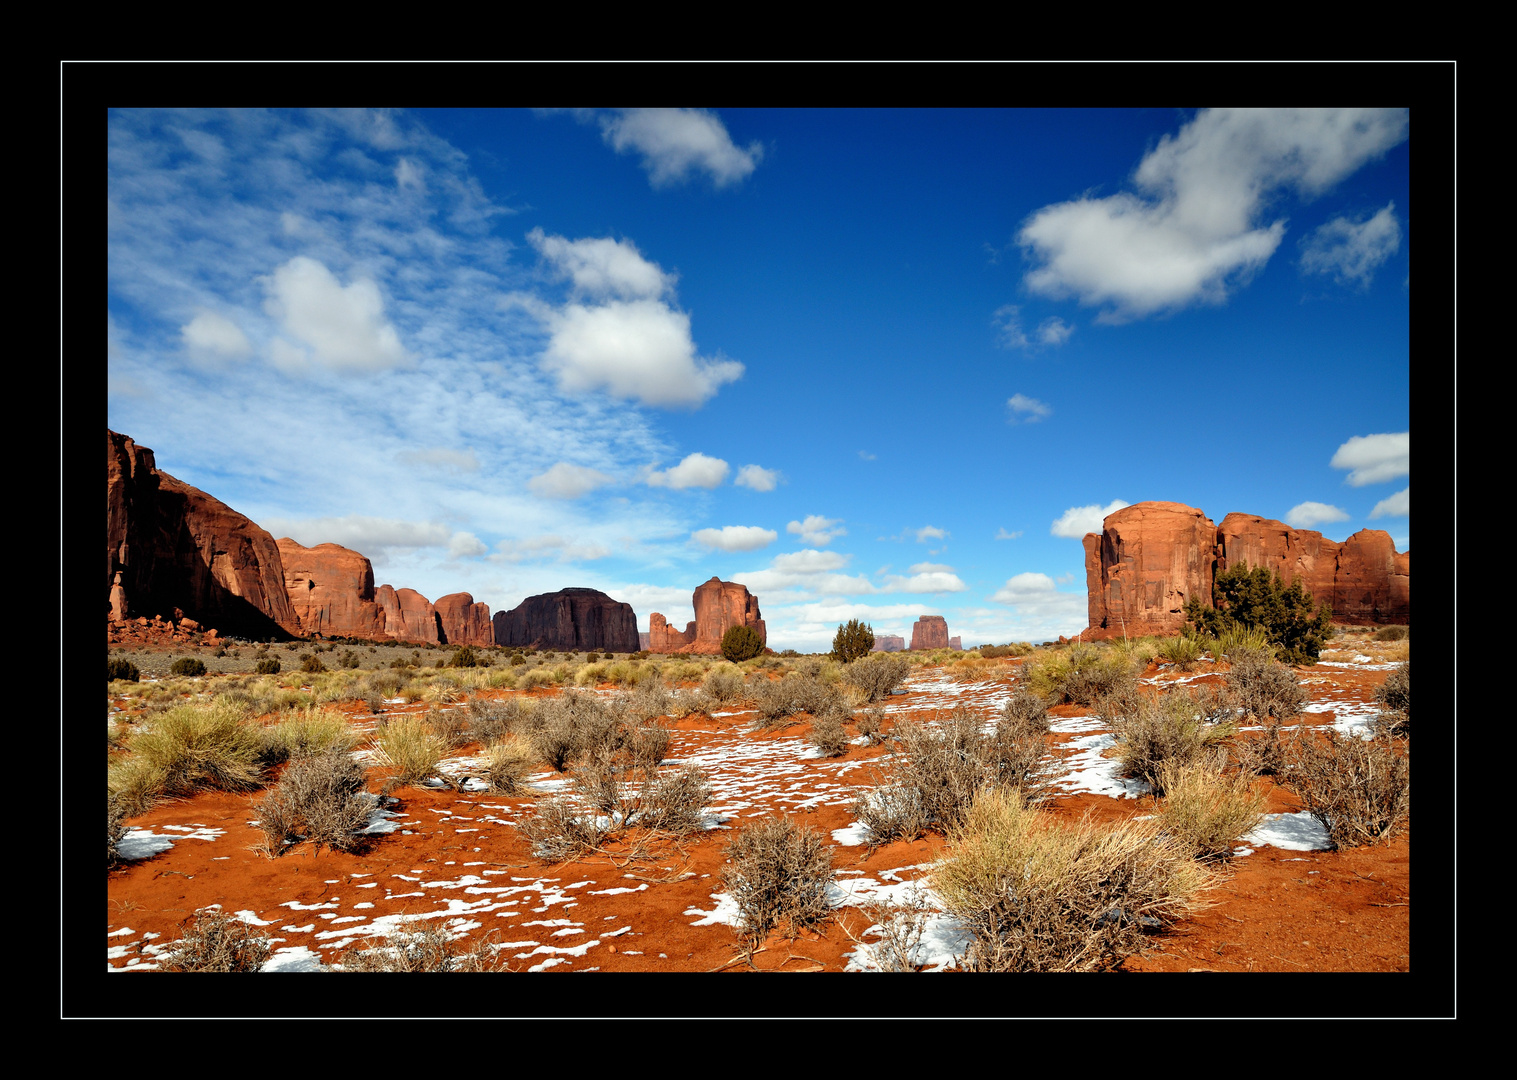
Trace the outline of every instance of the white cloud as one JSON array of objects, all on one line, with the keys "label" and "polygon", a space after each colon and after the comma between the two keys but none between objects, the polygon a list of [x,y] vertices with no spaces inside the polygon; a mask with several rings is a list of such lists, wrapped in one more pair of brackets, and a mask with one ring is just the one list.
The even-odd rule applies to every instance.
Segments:
[{"label": "white cloud", "polygon": [[711,359],[697,357],[689,315],[655,299],[614,300],[594,305],[570,303],[559,309],[539,309],[551,333],[542,365],[555,374],[562,389],[573,394],[603,389],[613,396],[659,407],[698,407],[716,394],[721,386],[740,378],[745,369],[740,362],[719,358]]},{"label": "white cloud", "polygon": [[529,479],[527,487],[536,495],[554,499],[576,499],[600,487],[612,482],[612,477],[596,469],[559,462],[544,472]]},{"label": "white cloud", "polygon": [[181,338],[192,356],[202,359],[242,359],[252,354],[252,347],[242,330],[230,320],[213,312],[201,310],[190,322],[181,327]]},{"label": "white cloud", "polygon": [[472,533],[465,531],[459,531],[454,534],[449,543],[449,554],[455,558],[464,558],[477,556],[485,554],[489,549]]},{"label": "white cloud", "polygon": [[920,567],[934,564],[919,564],[910,568],[913,572],[909,578],[896,575],[888,575],[878,588],[882,592],[937,593],[966,591],[967,586],[948,566],[918,572]]},{"label": "white cloud", "polygon": [[1285,521],[1293,527],[1310,529],[1319,524],[1348,520],[1349,515],[1340,508],[1319,502],[1308,501],[1298,504],[1287,513]]},{"label": "white cloud", "polygon": [[838,527],[843,519],[829,519],[819,515],[809,515],[802,521],[792,521],[788,523],[786,529],[788,533],[799,536],[808,544],[824,546],[837,537],[846,535],[847,530]]},{"label": "white cloud", "polygon": [[1052,523],[1050,533],[1055,536],[1082,539],[1088,533],[1100,533],[1105,517],[1131,504],[1117,498],[1103,508],[1096,504],[1069,508],[1059,519]]},{"label": "white cloud", "polygon": [[480,465],[478,458],[472,449],[462,451],[439,447],[410,451],[404,451],[396,455],[398,460],[407,463],[442,469],[458,473],[478,472]]},{"label": "white cloud", "polygon": [[1011,415],[1007,418],[1009,423],[1023,422],[1028,423],[1035,423],[1052,414],[1052,408],[1042,401],[1017,393],[1007,400],[1007,405]]},{"label": "white cloud", "polygon": [[1004,305],[993,314],[992,323],[999,329],[998,344],[1004,348],[1030,349],[1035,345],[1056,346],[1064,344],[1075,329],[1056,316],[1046,318],[1039,323],[1035,340],[1029,337],[1021,322],[1020,309],[1017,305]]},{"label": "white cloud", "polygon": [[1352,486],[1361,486],[1390,480],[1409,473],[1409,432],[1354,436],[1338,448],[1330,462],[1332,468],[1352,470],[1345,481]]},{"label": "white cloud", "polygon": [[421,192],[426,190],[424,167],[416,161],[406,158],[399,158],[395,167],[395,180],[398,188]]},{"label": "white cloud", "polygon": [[922,562],[908,567],[910,574],[919,574],[937,572],[951,573],[953,568],[947,565]]},{"label": "white cloud", "polygon": [[539,227],[528,233],[528,240],[556,270],[559,275],[570,279],[577,293],[598,298],[616,297],[624,300],[655,299],[673,291],[676,275],[667,273],[657,264],[645,259],[630,240],[617,241],[610,238],[589,238],[573,241],[557,235],[549,236]]},{"label": "white cloud", "polygon": [[273,518],[262,524],[275,537],[288,536],[307,548],[322,543],[334,543],[373,558],[380,552],[393,548],[416,548],[441,547],[450,544],[454,532],[445,525],[434,522],[416,522],[352,514],[339,518],[321,518],[301,520]]},{"label": "white cloud", "polygon": [[1409,516],[1409,487],[1378,502],[1369,515],[1372,520],[1387,516],[1394,517],[1404,517]]},{"label": "white cloud", "polygon": [[1023,530],[1019,530],[1015,532],[1008,532],[1004,527],[999,528],[994,540],[1010,540],[1020,538],[1023,534]]},{"label": "white cloud", "polygon": [[1055,315],[1044,320],[1039,324],[1038,333],[1038,339],[1041,344],[1050,345],[1063,345],[1073,333],[1075,328]]},{"label": "white cloud", "polygon": [[877,459],[877,455],[861,449],[858,451],[858,455],[861,460],[872,461]]},{"label": "white cloud", "polygon": [[767,546],[779,538],[776,531],[756,526],[726,526],[720,529],[709,528],[698,530],[692,534],[692,539],[706,547],[731,552],[756,550]]},{"label": "white cloud", "polygon": [[513,563],[535,560],[553,559],[559,562],[597,560],[612,555],[611,550],[602,545],[591,543],[577,543],[561,535],[547,534],[516,540],[504,540],[497,544],[497,554],[491,556],[492,560]]},{"label": "white cloud", "polygon": [[1399,249],[1401,233],[1391,202],[1365,221],[1355,222],[1343,217],[1336,218],[1322,225],[1302,241],[1301,268],[1307,272],[1331,275],[1341,284],[1369,285],[1377,268]]},{"label": "white cloud", "polygon": [[1055,581],[1045,573],[1025,572],[1014,576],[990,598],[995,602],[1009,604],[1016,604],[1044,602],[1057,593]]},{"label": "white cloud", "polygon": [[949,535],[947,531],[937,527],[928,525],[916,530],[915,533],[916,540],[920,543],[924,543],[931,539],[944,539]]},{"label": "white cloud", "polygon": [[[395,329],[384,317],[383,302],[377,284],[363,277],[344,287],[321,261],[298,255],[276,269],[264,282],[268,295],[264,308],[286,333],[310,349],[315,363],[343,371],[375,371],[404,366],[411,361]],[[292,367],[293,354],[285,352],[274,359],[282,367]]]},{"label": "white cloud", "polygon": [[628,109],[601,116],[600,123],[604,139],[620,154],[633,149],[641,154],[653,187],[660,187],[685,180],[692,170],[706,173],[716,187],[723,187],[742,180],[753,172],[763,153],[762,145],[755,141],[745,148],[736,146],[720,118],[713,113],[698,109]]},{"label": "white cloud", "polygon": [[645,481],[649,486],[682,489],[697,487],[712,489],[718,486],[725,480],[730,468],[726,461],[696,452],[687,456],[677,465],[665,471],[650,470]]},{"label": "white cloud", "polygon": [[759,492],[768,492],[774,490],[780,478],[780,474],[778,470],[765,469],[755,464],[741,466],[734,482],[738,486],[746,487]]},{"label": "white cloud", "polygon": [[1017,237],[1034,268],[1024,278],[1028,289],[1046,296],[1077,298],[1082,304],[1104,306],[1102,321],[1117,322],[1203,303],[1222,303],[1232,286],[1244,282],[1268,261],[1285,233],[1285,220],[1260,221],[1271,193],[1290,188],[1310,199],[1405,139],[1408,121],[1406,109],[1315,109],[1293,110],[1217,109],[1200,112],[1174,136],[1165,136],[1143,159],[1132,178],[1140,194],[1124,192],[1103,198],[1088,196],[1036,210]]}]

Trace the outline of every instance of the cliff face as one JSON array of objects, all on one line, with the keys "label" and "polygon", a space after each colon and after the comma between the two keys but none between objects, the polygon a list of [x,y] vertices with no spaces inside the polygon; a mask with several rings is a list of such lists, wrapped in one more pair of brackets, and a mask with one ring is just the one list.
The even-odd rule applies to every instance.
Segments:
[{"label": "cliff face", "polygon": [[273,538],[250,520],[209,495],[157,469],[151,450],[137,446],[131,438],[108,430],[108,604],[112,618],[172,614],[177,608],[203,626],[250,638],[282,637],[300,633],[299,622],[286,591],[280,552]]},{"label": "cliff face", "polygon": [[328,542],[307,549],[288,537],[277,541],[283,564],[286,589],[303,633],[380,639],[387,637],[385,612],[378,602],[370,560],[356,551]]},{"label": "cliff face", "polygon": [[910,649],[915,650],[926,650],[949,647],[949,638],[946,620],[943,616],[921,616],[912,628]]},{"label": "cliff face", "polygon": [[720,654],[722,637],[730,627],[744,625],[756,629],[767,644],[767,633],[757,600],[744,585],[720,581],[716,576],[695,589],[692,598],[696,618],[682,633],[670,627],[663,615],[654,612],[650,617],[649,650],[659,653],[683,653],[713,655]]},{"label": "cliff face", "polygon": [[1388,532],[1364,529],[1339,544],[1314,531],[1295,529],[1279,521],[1232,512],[1216,528],[1199,510],[1176,503],[1147,502],[1121,509],[1104,519],[1102,533],[1085,536],[1090,637],[1176,633],[1184,627],[1183,603],[1193,594],[1209,605],[1214,575],[1233,566],[1263,567],[1279,572],[1285,584],[1298,580],[1315,601],[1330,603],[1335,622],[1354,624],[1409,623],[1409,553],[1396,553]]},{"label": "cliff face", "polygon": [[602,592],[586,588],[568,588],[557,592],[529,597],[514,609],[497,613],[493,619],[495,644],[572,651],[636,652],[643,647],[636,626],[636,614],[628,603],[616,601]]},{"label": "cliff face", "polygon": [[494,644],[494,630],[488,606],[482,602],[475,603],[471,594],[460,592],[439,598],[433,605],[441,631],[440,640],[444,643],[457,646],[466,645],[477,645],[486,646]]},{"label": "cliff face", "polygon": [[397,590],[387,583],[377,589],[376,600],[385,615],[384,631],[387,636],[398,640],[438,644],[442,640],[439,622],[433,604],[415,590],[404,588]]}]

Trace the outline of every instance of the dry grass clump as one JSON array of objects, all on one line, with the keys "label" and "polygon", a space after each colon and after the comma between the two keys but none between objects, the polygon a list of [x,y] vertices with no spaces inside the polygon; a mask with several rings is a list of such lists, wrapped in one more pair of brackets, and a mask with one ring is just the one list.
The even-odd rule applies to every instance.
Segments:
[{"label": "dry grass clump", "polygon": [[554,796],[537,803],[534,815],[520,819],[519,828],[532,844],[535,856],[551,862],[566,861],[598,848],[607,834],[608,826],[593,814],[586,814],[576,802],[565,796]]},{"label": "dry grass clump", "polygon": [[163,970],[173,972],[259,972],[272,954],[272,947],[267,938],[251,926],[222,911],[219,907],[202,910],[183,925],[181,938],[161,953],[160,964]]},{"label": "dry grass clump", "polygon": [[1214,858],[1228,854],[1239,839],[1263,822],[1266,799],[1252,787],[1253,775],[1247,771],[1224,777],[1218,767],[1219,761],[1192,764],[1162,763],[1159,770],[1165,797],[1159,813],[1166,833],[1183,840],[1198,858]]},{"label": "dry grass clump", "polygon": [[823,756],[829,758],[843,756],[851,743],[844,724],[844,715],[838,711],[827,711],[813,720],[808,738],[809,743]]},{"label": "dry grass clump", "polygon": [[661,773],[653,781],[650,789],[646,789],[636,821],[639,825],[682,836],[698,831],[704,824],[704,809],[711,796],[709,777],[705,771],[693,765],[685,765],[678,769]]},{"label": "dry grass clump", "polygon": [[401,785],[418,784],[434,776],[437,766],[448,750],[446,741],[433,730],[423,717],[407,716],[381,725],[376,736],[376,759],[381,765],[395,769],[393,783]]},{"label": "dry grass clump", "polygon": [[1301,798],[1307,810],[1324,825],[1335,848],[1340,849],[1379,842],[1392,836],[1409,816],[1409,758],[1395,750],[1390,739],[1382,737],[1367,740],[1341,736],[1329,729],[1320,739],[1302,738],[1294,745],[1288,783]]},{"label": "dry grass clump", "polygon": [[1134,658],[1132,652],[1103,646],[1076,645],[1066,649],[1044,650],[1025,663],[1024,670],[1031,689],[1052,704],[1069,702],[1088,706],[1104,695],[1108,695],[1135,681]]},{"label": "dry grass clump", "polygon": [[344,752],[350,751],[358,745],[359,737],[348,724],[346,718],[337,710],[308,707],[303,710],[292,710],[282,714],[275,723],[264,728],[264,760],[274,765],[293,758],[318,754],[333,746]]},{"label": "dry grass clump", "polygon": [[265,850],[271,858],[283,854],[288,844],[300,840],[311,841],[318,850],[324,845],[331,849],[352,852],[360,849],[365,842],[362,832],[367,827],[374,799],[364,791],[368,771],[339,745],[330,745],[319,752],[296,758],[287,767],[274,789],[257,807],[259,827],[265,835]]},{"label": "dry grass clump", "polygon": [[457,942],[467,935],[460,933],[456,938],[448,929],[448,920],[414,921],[386,938],[370,938],[361,946],[350,947],[341,954],[339,964],[341,971],[372,973],[405,972],[480,972],[495,969],[498,953],[491,940],[494,934],[483,936],[470,948],[459,949]]},{"label": "dry grass clump", "polygon": [[701,688],[705,696],[711,701],[717,704],[726,704],[737,700],[745,695],[745,681],[743,673],[737,666],[729,663],[723,663],[713,667],[706,674]]},{"label": "dry grass clump", "polygon": [[758,947],[773,929],[782,926],[792,938],[802,930],[822,924],[829,915],[828,890],[834,877],[829,849],[821,833],[785,818],[768,818],[743,830],[723,849],[729,864],[723,874],[723,886],[732,896],[739,910],[739,929],[751,949]]},{"label": "dry grass clump", "polygon": [[583,760],[604,748],[618,749],[626,735],[621,718],[597,695],[567,691],[557,697],[543,700],[538,704],[531,721],[530,738],[536,755],[558,772],[568,771],[572,763]]},{"label": "dry grass clump", "polygon": [[977,798],[963,822],[949,832],[949,846],[934,868],[932,882],[947,911],[968,928],[973,938],[962,964],[973,971],[1088,971],[1109,969],[1145,947],[1148,932],[1160,930],[1195,910],[1199,894],[1215,880],[1213,874],[1195,860],[1184,841],[1163,834],[1159,822],[1134,820],[1113,826],[1097,826],[1088,818],[1070,824],[1035,812],[1014,790],[987,791]]},{"label": "dry grass clump", "polygon": [[876,707],[864,710],[855,716],[855,727],[859,734],[867,739],[870,745],[880,745],[886,737],[883,730],[884,708]]},{"label": "dry grass clump", "polygon": [[1113,754],[1121,761],[1123,775],[1146,781],[1156,794],[1164,794],[1165,765],[1190,765],[1199,763],[1210,748],[1236,732],[1236,725],[1231,722],[1208,722],[1208,709],[1216,704],[1208,695],[1180,688],[1156,696],[1138,694],[1133,701],[1113,722],[1117,739]]},{"label": "dry grass clump", "polygon": [[1399,665],[1376,692],[1375,699],[1382,709],[1376,721],[1377,729],[1382,733],[1390,735],[1409,735],[1409,660]]},{"label": "dry grass clump", "polygon": [[865,705],[882,700],[903,683],[912,670],[911,662],[901,655],[880,652],[870,654],[846,666],[842,675],[842,680],[860,691]]},{"label": "dry grass clump", "polygon": [[1041,721],[1009,707],[988,733],[979,715],[960,707],[934,724],[900,720],[892,730],[899,749],[890,759],[884,783],[858,797],[852,810],[869,829],[875,844],[900,839],[913,839],[933,827],[945,831],[961,822],[978,792],[986,788],[1017,788],[1031,801],[1043,796],[1046,788],[1046,712]]},{"label": "dry grass clump", "polygon": [[471,700],[469,707],[469,725],[482,741],[487,743],[500,739],[509,734],[523,732],[529,728],[534,709],[531,698],[512,697],[502,701],[491,701],[478,698]]},{"label": "dry grass clump", "polygon": [[760,679],[751,692],[760,716],[758,723],[762,727],[776,726],[798,713],[806,713],[815,718],[831,713],[847,712],[847,705],[837,685],[826,681],[814,674],[792,673],[779,680]]},{"label": "dry grass clump", "polygon": [[525,781],[535,757],[529,740],[520,734],[505,734],[487,745],[484,754],[484,778],[492,791],[508,795],[520,794],[525,787]]},{"label": "dry grass clump", "polygon": [[237,792],[258,787],[261,781],[261,756],[264,745],[259,731],[249,724],[246,709],[218,700],[207,703],[189,703],[172,707],[153,718],[150,724],[133,735],[128,744],[129,756],[109,769],[108,786],[131,815],[142,813],[159,797],[185,795],[203,787]]},{"label": "dry grass clump", "polygon": [[1226,687],[1236,703],[1247,714],[1261,720],[1271,719],[1280,720],[1290,719],[1300,714],[1308,696],[1290,668],[1276,661],[1268,650],[1237,649],[1230,654],[1231,666],[1225,677]]}]

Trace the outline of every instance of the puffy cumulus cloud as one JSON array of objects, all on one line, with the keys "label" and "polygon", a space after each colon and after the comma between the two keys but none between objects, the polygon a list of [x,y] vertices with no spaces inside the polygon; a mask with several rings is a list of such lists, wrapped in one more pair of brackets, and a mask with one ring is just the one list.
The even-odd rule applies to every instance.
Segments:
[{"label": "puffy cumulus cloud", "polygon": [[287,370],[298,369],[297,357],[309,358],[317,364],[342,371],[374,371],[405,366],[411,362],[395,328],[385,319],[383,302],[377,284],[363,277],[344,287],[323,263],[305,256],[296,256],[275,270],[264,282],[267,294],[264,308],[285,333],[310,351],[306,353],[280,341],[286,350],[273,357],[277,365]]},{"label": "puffy cumulus cloud", "polygon": [[269,519],[263,525],[274,536],[288,536],[307,548],[322,543],[334,543],[357,551],[372,558],[391,549],[410,549],[448,546],[451,542],[454,532],[444,524],[432,522],[416,522],[359,515],[350,515],[340,518],[322,518],[301,520]]},{"label": "puffy cumulus cloud", "polygon": [[654,407],[697,408],[717,393],[720,387],[741,377],[745,369],[742,363],[724,358],[698,358],[692,337],[690,316],[655,298],[632,300],[610,300],[596,305],[572,302],[557,309],[537,308],[551,335],[541,362],[567,393],[583,393],[602,390],[617,398],[635,400]]},{"label": "puffy cumulus cloud", "polygon": [[1007,400],[1007,405],[1009,412],[1008,423],[1035,423],[1052,414],[1052,408],[1042,401],[1017,393]]},{"label": "puffy cumulus cloud", "polygon": [[950,567],[938,564],[918,563],[909,568],[910,576],[887,575],[879,587],[879,591],[934,594],[965,591],[967,587]]},{"label": "puffy cumulus cloud", "polygon": [[1406,109],[1219,109],[1200,112],[1174,136],[1166,136],[1144,157],[1133,177],[1138,193],[1122,192],[1102,199],[1088,196],[1036,210],[1017,237],[1033,267],[1024,278],[1029,290],[1050,297],[1074,297],[1084,304],[1104,307],[1102,321],[1118,322],[1201,303],[1222,303],[1233,285],[1245,282],[1270,259],[1285,233],[1285,220],[1260,221],[1271,194],[1289,188],[1310,199],[1405,139],[1409,122]]},{"label": "puffy cumulus cloud", "polygon": [[601,116],[599,121],[604,140],[619,153],[634,151],[640,154],[653,186],[661,187],[686,180],[692,172],[705,173],[718,188],[741,181],[754,171],[763,154],[762,144],[756,141],[741,149],[735,144],[721,119],[714,113],[701,109],[651,108],[618,110]]},{"label": "puffy cumulus cloud", "polygon": [[610,238],[589,238],[571,241],[561,236],[545,234],[541,228],[535,228],[528,235],[528,240],[561,277],[569,278],[576,293],[594,297],[615,297],[623,299],[655,299],[673,291],[676,275],[667,273],[657,264],[645,259],[630,240],[617,241]]},{"label": "puffy cumulus cloud", "polygon": [[1383,517],[1409,517],[1409,487],[1408,487],[1378,502],[1368,516],[1372,519],[1377,519]]},{"label": "puffy cumulus cloud", "polygon": [[767,546],[779,538],[776,531],[756,526],[726,526],[720,529],[710,528],[698,530],[692,534],[692,539],[706,547],[731,552],[756,550]]},{"label": "puffy cumulus cloud", "polygon": [[1057,592],[1055,581],[1048,575],[1035,572],[1024,572],[1011,577],[1002,588],[992,595],[991,599],[997,603],[1014,604],[1043,601]]},{"label": "puffy cumulus cloud", "polygon": [[202,310],[188,323],[181,327],[181,338],[187,350],[197,359],[220,360],[240,360],[252,354],[252,346],[238,325],[225,317],[213,312]]},{"label": "puffy cumulus cloud", "polygon": [[1010,540],[1020,538],[1023,534],[1023,530],[1019,530],[1014,532],[1010,532],[1003,528],[998,529],[995,540]]},{"label": "puffy cumulus cloud", "polygon": [[937,572],[952,572],[952,567],[946,565],[924,562],[911,565],[908,569],[910,574],[915,574]]},{"label": "puffy cumulus cloud", "polygon": [[478,472],[480,465],[478,458],[473,449],[459,450],[439,447],[400,452],[396,458],[404,463],[460,473]]},{"label": "puffy cumulus cloud", "polygon": [[541,474],[534,476],[528,480],[528,487],[533,493],[543,497],[557,499],[576,499],[600,487],[612,482],[613,477],[592,468],[559,462]]},{"label": "puffy cumulus cloud", "polygon": [[929,525],[915,530],[915,537],[918,543],[924,543],[931,539],[944,539],[949,535],[947,531],[934,526]]},{"label": "puffy cumulus cloud", "polygon": [[1102,524],[1106,516],[1131,504],[1123,500],[1116,499],[1104,507],[1094,504],[1070,508],[1053,523],[1050,530],[1051,535],[1070,538],[1081,539],[1088,533],[1098,533],[1102,531]]},{"label": "puffy cumulus cloud", "polygon": [[726,461],[696,452],[687,456],[677,465],[667,470],[650,470],[645,479],[648,486],[681,489],[696,487],[714,489],[724,481],[730,468]]},{"label": "puffy cumulus cloud", "polygon": [[1338,448],[1330,462],[1332,468],[1351,470],[1345,481],[1352,486],[1362,486],[1385,481],[1409,474],[1409,432],[1354,436]]},{"label": "puffy cumulus cloud", "polygon": [[598,544],[576,542],[560,535],[548,534],[516,540],[503,540],[496,545],[496,553],[490,556],[491,560],[513,563],[528,561],[552,560],[560,562],[581,561],[592,561],[604,558],[612,554],[610,549]]},{"label": "puffy cumulus cloud", "polygon": [[778,470],[765,469],[755,464],[741,466],[738,472],[734,482],[738,486],[746,487],[759,492],[766,492],[773,491],[779,482],[781,475]]},{"label": "puffy cumulus cloud", "polygon": [[774,556],[768,569],[734,574],[732,580],[746,585],[755,593],[795,590],[803,594],[828,594],[837,595],[870,594],[879,590],[863,575],[850,576],[839,572],[847,566],[852,557],[835,552],[805,549],[801,551]]},{"label": "puffy cumulus cloud", "polygon": [[847,530],[840,527],[842,519],[829,519],[819,515],[808,515],[803,521],[790,521],[786,527],[787,533],[799,536],[806,543],[818,546],[825,546],[837,537],[846,535]]},{"label": "puffy cumulus cloud", "polygon": [[1329,275],[1340,283],[1368,287],[1377,268],[1399,250],[1401,233],[1392,202],[1368,219],[1356,222],[1344,217],[1338,217],[1321,226],[1302,241],[1301,267],[1305,272]]},{"label": "puffy cumulus cloud", "polygon": [[1312,528],[1319,524],[1348,520],[1349,515],[1340,508],[1319,502],[1307,501],[1294,506],[1286,515],[1286,523],[1297,528]]},{"label": "puffy cumulus cloud", "polygon": [[455,558],[462,558],[473,557],[486,554],[490,549],[472,533],[465,531],[454,532],[449,542],[449,554]]}]

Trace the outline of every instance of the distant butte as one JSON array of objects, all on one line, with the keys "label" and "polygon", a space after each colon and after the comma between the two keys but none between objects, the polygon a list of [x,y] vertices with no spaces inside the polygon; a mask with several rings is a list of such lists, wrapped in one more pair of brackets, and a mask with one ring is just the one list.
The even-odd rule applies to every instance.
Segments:
[{"label": "distant butte", "polygon": [[732,626],[747,625],[757,630],[761,639],[767,643],[767,631],[756,599],[744,585],[721,581],[714,576],[694,590],[692,601],[696,617],[683,632],[672,629],[662,614],[654,613],[650,616],[649,647],[651,652],[712,655],[720,654],[722,637]]}]

